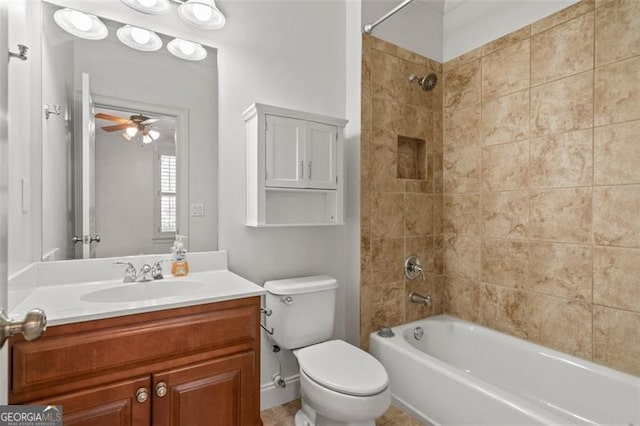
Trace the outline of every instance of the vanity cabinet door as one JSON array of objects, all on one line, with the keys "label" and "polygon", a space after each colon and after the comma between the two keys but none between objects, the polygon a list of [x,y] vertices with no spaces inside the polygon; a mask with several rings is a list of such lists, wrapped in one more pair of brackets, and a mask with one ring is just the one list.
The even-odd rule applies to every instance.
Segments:
[{"label": "vanity cabinet door", "polygon": [[153,426],[241,426],[262,424],[259,418],[259,382],[255,379],[259,361],[254,351],[246,351],[237,354],[175,369],[153,375]]},{"label": "vanity cabinet door", "polygon": [[[63,421],[65,426],[149,426],[151,422],[151,409],[150,378],[146,377],[134,379],[107,385],[100,386],[86,390],[52,397],[37,401],[28,402],[32,405],[62,405],[63,411]],[[141,395],[143,388],[147,393],[146,399]]]}]

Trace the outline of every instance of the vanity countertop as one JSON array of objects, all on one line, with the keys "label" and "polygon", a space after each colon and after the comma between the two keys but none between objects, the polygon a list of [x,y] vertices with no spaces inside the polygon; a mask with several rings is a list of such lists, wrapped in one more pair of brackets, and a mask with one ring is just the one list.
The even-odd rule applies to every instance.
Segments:
[{"label": "vanity countertop", "polygon": [[[11,298],[19,302],[14,306],[10,306],[11,318],[23,318],[27,311],[33,308],[41,308],[46,312],[48,326],[52,326],[72,323],[141,313],[210,303],[262,295],[266,290],[227,269],[192,273],[185,277],[165,276],[165,279],[148,282],[123,283],[119,280],[97,281],[78,283],[50,285],[10,290],[17,293]],[[148,286],[162,286],[167,285],[158,298],[137,297],[138,290]],[[118,295],[131,294],[129,300],[118,300]],[[182,292],[181,283],[186,290]]]}]

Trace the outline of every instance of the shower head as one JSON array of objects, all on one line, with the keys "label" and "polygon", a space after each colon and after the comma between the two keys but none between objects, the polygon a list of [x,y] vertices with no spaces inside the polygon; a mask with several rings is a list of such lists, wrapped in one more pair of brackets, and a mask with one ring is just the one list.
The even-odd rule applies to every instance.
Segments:
[{"label": "shower head", "polygon": [[436,85],[438,80],[436,73],[431,73],[423,77],[416,76],[415,74],[411,74],[409,78],[409,82],[414,82],[421,86],[424,91],[431,91]]}]

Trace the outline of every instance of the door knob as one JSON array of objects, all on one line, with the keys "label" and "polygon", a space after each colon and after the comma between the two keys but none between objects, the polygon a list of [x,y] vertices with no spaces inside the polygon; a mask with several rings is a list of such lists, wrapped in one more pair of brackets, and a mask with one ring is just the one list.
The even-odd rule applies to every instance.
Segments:
[{"label": "door knob", "polygon": [[95,242],[99,243],[101,242],[101,238],[100,235],[95,235],[97,236],[91,236],[89,241],[91,242],[89,243]]},{"label": "door knob", "polygon": [[159,397],[164,397],[167,393],[167,384],[164,382],[160,382],[156,385],[155,389],[156,395]]},{"label": "door knob", "polygon": [[81,236],[74,235],[71,240],[74,244],[81,243],[84,241],[83,237]]},{"label": "door knob", "polygon": [[4,311],[0,310],[0,347],[2,347],[6,339],[21,332],[27,341],[31,341],[41,337],[45,330],[47,322],[45,313],[43,310],[35,308],[29,311],[26,315],[23,321],[15,321],[7,317]]},{"label": "door knob", "polygon": [[145,388],[139,388],[136,393],[136,399],[138,403],[143,403],[147,401],[149,397],[149,393],[147,389]]}]

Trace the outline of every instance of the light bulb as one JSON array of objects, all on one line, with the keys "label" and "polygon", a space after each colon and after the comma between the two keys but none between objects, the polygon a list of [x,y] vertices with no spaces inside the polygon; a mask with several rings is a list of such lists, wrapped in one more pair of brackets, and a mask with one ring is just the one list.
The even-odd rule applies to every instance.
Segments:
[{"label": "light bulb", "polygon": [[126,134],[130,137],[134,137],[137,134],[138,130],[136,127],[129,127],[125,130]]},{"label": "light bulb", "polygon": [[131,32],[131,36],[135,42],[141,45],[145,45],[150,41],[151,37],[150,33],[147,30],[135,27],[132,27]]},{"label": "light bulb", "polygon": [[151,8],[155,7],[158,2],[158,0],[138,0],[138,3],[142,6],[146,8]]},{"label": "light bulb", "polygon": [[180,40],[179,44],[178,42],[178,47],[183,54],[187,56],[191,56],[195,51],[196,47],[194,43],[184,40]]},{"label": "light bulb", "polygon": [[213,10],[208,6],[197,3],[193,5],[193,9],[192,9],[194,17],[199,20],[205,22],[211,19],[211,18],[213,14]]},{"label": "light bulb", "polygon": [[149,135],[144,135],[142,139],[142,141],[144,144],[148,144],[154,141],[153,140]]},{"label": "light bulb", "polygon": [[149,130],[148,134],[154,141],[158,139],[160,135],[159,131],[155,130]]},{"label": "light bulb", "polygon": [[90,16],[84,13],[77,11],[72,11],[70,16],[71,22],[78,30],[83,31],[89,31],[92,27],[92,22]]}]

